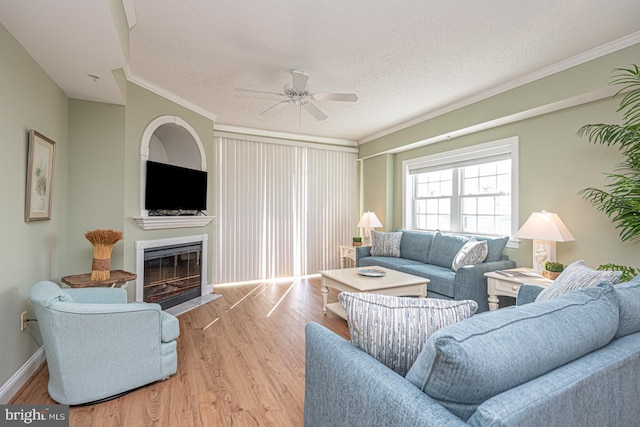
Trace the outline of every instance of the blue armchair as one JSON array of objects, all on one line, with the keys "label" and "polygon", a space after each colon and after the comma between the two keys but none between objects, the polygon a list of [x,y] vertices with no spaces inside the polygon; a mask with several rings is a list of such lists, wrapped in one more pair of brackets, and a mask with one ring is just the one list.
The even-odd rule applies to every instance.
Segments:
[{"label": "blue armchair", "polygon": [[43,281],[35,284],[30,291],[29,297],[34,308],[43,342],[50,376],[48,390],[51,398],[62,404],[75,405],[107,400],[139,387],[171,376],[177,372],[177,359],[176,340],[179,335],[179,324],[176,318],[162,311],[158,304],[138,303],[127,303],[126,290],[115,288],[99,288],[63,289],[53,282]]}]

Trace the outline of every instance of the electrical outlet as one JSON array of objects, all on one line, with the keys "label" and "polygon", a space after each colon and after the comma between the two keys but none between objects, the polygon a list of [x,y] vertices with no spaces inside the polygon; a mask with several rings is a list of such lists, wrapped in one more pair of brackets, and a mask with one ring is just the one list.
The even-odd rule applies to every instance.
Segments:
[{"label": "electrical outlet", "polygon": [[20,319],[21,317],[21,322],[20,331],[24,331],[26,329],[27,325],[27,311],[23,311],[21,314]]}]

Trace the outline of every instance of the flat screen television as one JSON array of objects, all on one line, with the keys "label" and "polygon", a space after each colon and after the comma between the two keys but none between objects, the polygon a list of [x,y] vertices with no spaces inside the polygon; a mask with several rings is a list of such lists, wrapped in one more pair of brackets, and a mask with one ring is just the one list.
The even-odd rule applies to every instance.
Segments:
[{"label": "flat screen television", "polygon": [[185,210],[202,211],[206,209],[207,187],[207,172],[147,160],[146,169],[145,208],[150,211],[165,210]]}]

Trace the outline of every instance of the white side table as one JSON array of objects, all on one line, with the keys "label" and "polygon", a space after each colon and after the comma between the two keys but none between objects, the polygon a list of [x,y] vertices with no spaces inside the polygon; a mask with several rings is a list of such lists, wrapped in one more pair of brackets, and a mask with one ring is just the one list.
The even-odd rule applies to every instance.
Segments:
[{"label": "white side table", "polygon": [[517,297],[518,290],[524,283],[537,285],[547,288],[553,281],[545,278],[540,275],[535,275],[534,269],[528,268],[517,268],[508,270],[509,272],[513,272],[514,276],[507,276],[494,271],[488,272],[484,274],[487,279],[488,296],[489,310],[493,311],[497,309],[499,304],[498,296],[502,296]]},{"label": "white side table", "polygon": [[353,265],[355,266],[356,258],[356,247],[352,246],[344,245],[339,245],[340,264],[340,268],[345,268],[345,258],[351,259],[353,261]]}]

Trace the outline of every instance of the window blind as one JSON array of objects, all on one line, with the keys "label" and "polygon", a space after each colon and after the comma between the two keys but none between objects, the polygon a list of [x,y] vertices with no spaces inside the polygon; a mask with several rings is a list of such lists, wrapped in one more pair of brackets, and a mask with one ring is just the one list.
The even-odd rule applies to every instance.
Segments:
[{"label": "window blind", "polygon": [[338,245],[347,243],[356,232],[357,210],[356,184],[357,162],[355,150],[314,148],[310,146],[239,139],[226,137],[214,137],[215,158],[214,181],[216,228],[214,235],[214,283],[223,283],[286,277],[316,273],[324,269],[339,268]]}]

